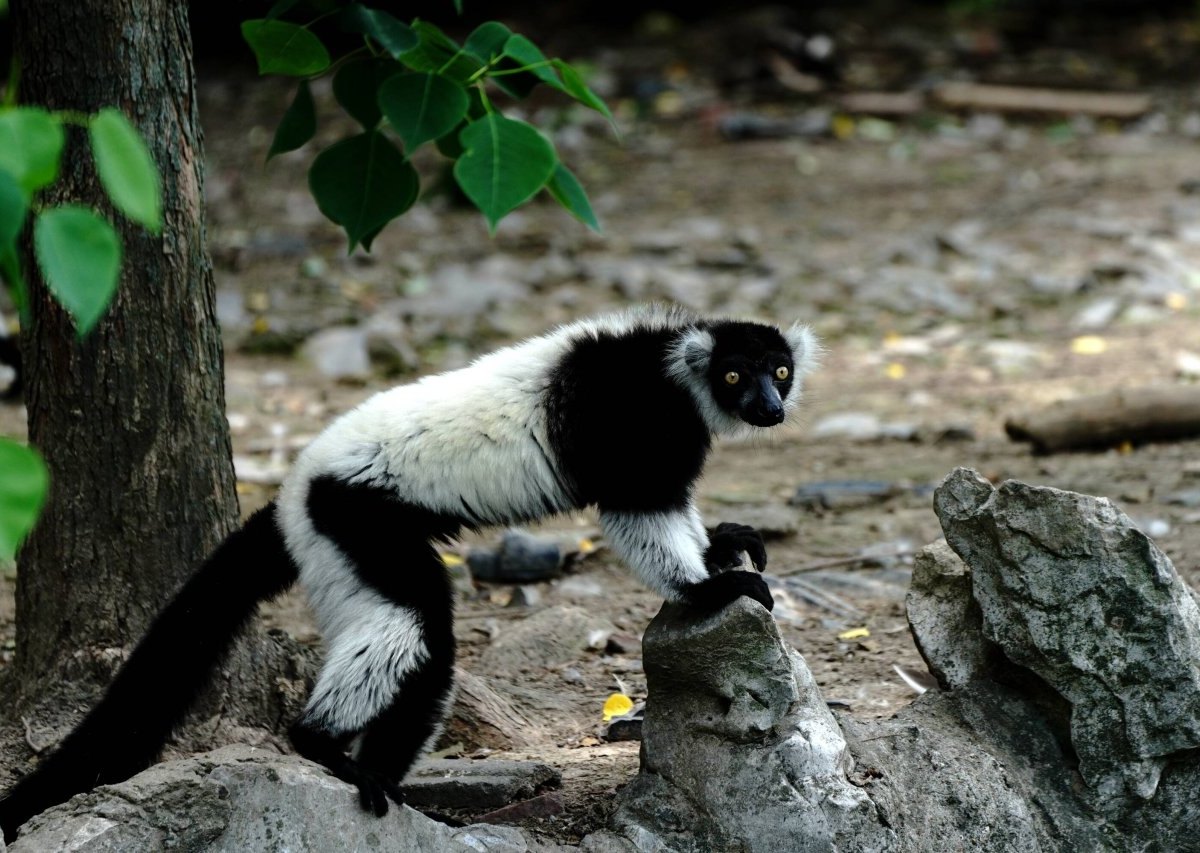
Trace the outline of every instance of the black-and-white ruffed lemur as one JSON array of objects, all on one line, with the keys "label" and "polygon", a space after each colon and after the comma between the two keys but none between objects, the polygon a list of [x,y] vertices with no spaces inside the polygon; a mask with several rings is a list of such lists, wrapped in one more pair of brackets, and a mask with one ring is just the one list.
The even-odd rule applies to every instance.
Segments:
[{"label": "black-and-white ruffed lemur", "polygon": [[819,345],[801,324],[784,330],[751,321],[698,318],[678,309],[656,307],[576,323],[483,357],[464,368],[382,392],[336,420],[301,453],[274,502],[254,515],[216,550],[153,623],[94,710],[37,769],[0,801],[0,823],[8,839],[28,817],[98,784],[122,780],[150,765],[258,604],[301,581],[327,644],[325,661],[305,711],[289,732],[296,750],[358,788],[363,807],[380,815],[404,797],[399,785],[418,756],[436,738],[452,698],[452,588],[435,546],[468,529],[519,523],[595,505],[607,542],[650,588],[667,598],[710,612],[745,594],[771,609],[771,592],[757,571],[723,571],[747,553],[760,572],[767,561],[760,536],[749,526],[722,524],[710,540],[692,495],[714,436],[775,427],[798,405],[804,376],[814,367]]}]

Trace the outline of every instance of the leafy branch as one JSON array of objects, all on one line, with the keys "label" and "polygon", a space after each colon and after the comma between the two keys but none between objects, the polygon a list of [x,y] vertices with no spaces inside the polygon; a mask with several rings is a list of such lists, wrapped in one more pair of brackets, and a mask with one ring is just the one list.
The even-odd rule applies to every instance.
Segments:
[{"label": "leafy branch", "polygon": [[[332,73],[334,98],[363,128],[363,133],[339,141],[317,154],[309,170],[309,186],[321,212],[346,231],[351,250],[358,244],[369,250],[372,240],[387,223],[404,213],[418,198],[421,180],[411,164],[412,152],[429,142],[453,162],[453,176],[465,194],[483,213],[492,231],[503,217],[544,190],[570,213],[596,231],[600,228],[582,185],[562,163],[551,141],[531,124],[505,116],[495,105],[488,89],[518,101],[542,84],[613,120],[605,103],[588,87],[582,75],[564,60],[548,58],[528,39],[495,20],[480,25],[460,45],[433,24],[417,19],[407,24],[387,12],[355,2],[340,5],[303,25],[279,19],[298,4],[283,0],[263,19],[244,21],[241,32],[255,54],[260,73],[299,77],[296,94],[277,127],[267,158],[302,147],[316,135],[317,123],[309,80]],[[370,56],[334,60],[312,28],[323,19],[334,22],[342,31],[363,36]]]}]

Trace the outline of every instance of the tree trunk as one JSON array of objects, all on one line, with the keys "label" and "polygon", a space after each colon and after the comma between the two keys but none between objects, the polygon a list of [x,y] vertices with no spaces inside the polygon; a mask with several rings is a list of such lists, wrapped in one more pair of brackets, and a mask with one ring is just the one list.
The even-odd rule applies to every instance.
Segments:
[{"label": "tree trunk", "polygon": [[[47,203],[78,202],[96,206],[116,224],[124,245],[120,287],[108,313],[89,336],[80,340],[67,313],[50,297],[29,255],[25,258],[33,317],[23,333],[30,441],[45,455],[51,474],[50,496],[42,518],[20,554],[16,602],[18,633],[12,685],[27,699],[62,692],[61,681],[83,696],[108,682],[122,654],[138,640],[152,618],[186,576],[237,523],[238,510],[224,402],[222,347],[215,315],[214,282],[206,246],[203,195],[203,156],[185,0],[25,0],[13,3],[14,45],[21,64],[20,102],[88,114],[113,105],[128,115],[146,140],[163,182],[163,231],[156,237],[113,211],[100,187],[83,130],[71,128],[59,181],[49,190]],[[274,678],[244,676],[275,656],[276,644],[257,642],[240,645],[221,683],[222,690],[241,689],[246,681],[275,690]],[[226,716],[223,700],[209,697],[206,714]],[[278,722],[278,708],[262,714]]]}]

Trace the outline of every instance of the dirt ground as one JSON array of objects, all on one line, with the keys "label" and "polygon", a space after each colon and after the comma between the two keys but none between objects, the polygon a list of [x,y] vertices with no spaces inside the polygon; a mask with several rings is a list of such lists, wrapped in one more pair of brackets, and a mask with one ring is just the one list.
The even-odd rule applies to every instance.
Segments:
[{"label": "dirt ground", "polygon": [[[1200,349],[1200,167],[1193,138],[1123,126],[1082,128],[1067,136],[1038,124],[1008,123],[999,136],[975,137],[957,117],[934,129],[894,124],[886,137],[722,141],[703,111],[627,127],[621,145],[590,124],[573,136],[568,158],[592,194],[605,235],[590,234],[554,206],[540,202],[511,217],[490,240],[478,215],[438,196],[383,232],[372,255],[346,255],[343,239],[315,210],[302,178],[313,148],[260,165],[287,91],[210,71],[201,85],[210,166],[210,236],[228,324],[228,401],[240,471],[255,471],[240,486],[246,512],[270,499],[272,471],[330,419],[380,388],[443,368],[559,322],[648,298],[677,298],[714,313],[728,311],[814,325],[829,352],[811,381],[801,422],[766,441],[722,446],[713,454],[698,496],[709,524],[783,514],[795,530],[768,543],[780,628],[809,665],[826,697],[849,715],[888,716],[917,696],[894,669],[925,670],[907,629],[902,602],[913,551],[940,536],[930,491],[954,466],[972,466],[994,480],[1012,478],[1110,497],[1153,535],[1187,581],[1200,583],[1200,509],[1185,496],[1200,487],[1200,440],[1039,457],[1004,437],[1004,417],[1054,401],[1103,390],[1178,383],[1178,354]],[[517,694],[543,697],[523,708],[539,722],[539,743],[523,752],[563,769],[566,812],[528,824],[566,841],[602,824],[616,789],[637,771],[637,744],[601,742],[601,707],[611,692],[646,698],[637,648],[620,655],[588,650],[560,668],[479,672]],[[660,604],[601,549],[559,580],[539,585],[539,604],[510,608],[511,587],[480,584],[458,609],[461,664],[470,671],[495,637],[539,608],[573,604],[610,621],[622,632],[638,637]],[[438,330],[413,344],[419,360],[398,378],[377,371],[360,383],[335,382],[294,352],[262,353],[263,330],[304,331],[365,319],[396,303],[409,315],[436,316]],[[798,487],[834,481],[868,481],[888,486],[882,496],[812,510],[787,503]],[[267,610],[267,623],[319,643],[302,601],[294,596]],[[487,295],[468,314],[436,301],[437,288],[475,277]],[[874,433],[862,439],[819,427],[846,412],[874,416],[900,438]],[[595,536],[594,518],[583,515],[547,523],[544,531],[579,538]],[[5,576],[0,615],[7,650],[12,638],[11,576]],[[5,432],[22,430],[19,410],[0,412]],[[456,549],[496,543],[499,531]],[[858,627],[870,636],[838,639]],[[346,128],[323,128],[323,142]],[[1115,303],[1109,318],[1095,305]]]}]

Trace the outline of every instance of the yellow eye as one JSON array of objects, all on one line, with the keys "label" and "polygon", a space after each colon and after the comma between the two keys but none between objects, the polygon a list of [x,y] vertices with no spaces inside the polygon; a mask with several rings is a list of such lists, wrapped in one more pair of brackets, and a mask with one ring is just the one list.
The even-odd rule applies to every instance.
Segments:
[{"label": "yellow eye", "polygon": [[727,384],[734,385],[740,381],[740,375],[735,371],[730,371],[725,374],[724,378]]},{"label": "yellow eye", "polygon": [[779,366],[775,372],[775,376],[777,380],[782,381],[787,379],[789,375],[789,369],[785,366]]}]

